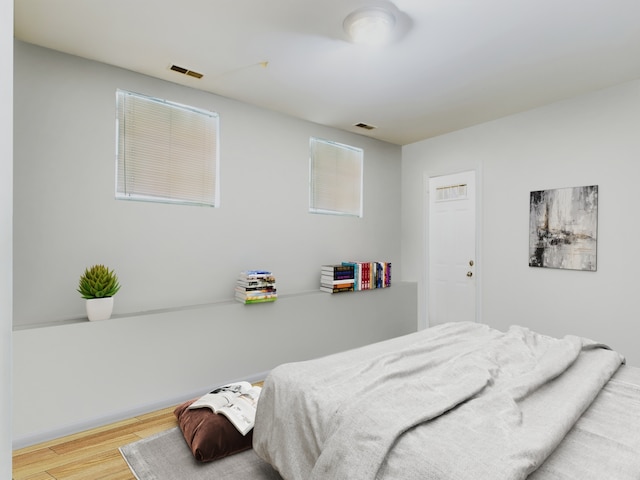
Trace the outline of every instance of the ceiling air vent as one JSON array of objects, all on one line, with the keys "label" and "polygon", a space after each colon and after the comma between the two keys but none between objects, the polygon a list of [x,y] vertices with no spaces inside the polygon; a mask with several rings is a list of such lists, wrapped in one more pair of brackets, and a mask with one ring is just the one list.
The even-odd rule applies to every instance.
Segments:
[{"label": "ceiling air vent", "polygon": [[375,126],[370,125],[363,123],[358,123],[353,126],[361,128],[368,130],[372,130],[376,128]]},{"label": "ceiling air vent", "polygon": [[176,72],[186,75],[199,79],[203,77],[203,74],[175,65],[171,65],[170,69]]}]

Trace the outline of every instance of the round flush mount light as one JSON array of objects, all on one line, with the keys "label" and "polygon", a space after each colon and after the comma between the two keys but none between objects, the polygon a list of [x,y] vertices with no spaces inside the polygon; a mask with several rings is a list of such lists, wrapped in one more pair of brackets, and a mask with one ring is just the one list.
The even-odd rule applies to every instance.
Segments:
[{"label": "round flush mount light", "polygon": [[396,20],[392,12],[382,7],[366,7],[355,10],[344,19],[343,26],[345,31],[349,39],[354,43],[377,46],[383,45],[387,43],[391,40]]}]

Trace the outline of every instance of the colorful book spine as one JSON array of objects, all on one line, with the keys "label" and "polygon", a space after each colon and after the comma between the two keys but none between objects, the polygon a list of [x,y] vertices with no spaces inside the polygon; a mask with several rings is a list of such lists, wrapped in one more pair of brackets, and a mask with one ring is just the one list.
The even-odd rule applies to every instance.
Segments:
[{"label": "colorful book spine", "polygon": [[338,293],[345,292],[354,291],[354,287],[352,283],[351,285],[345,286],[332,286],[330,287],[321,285],[320,290],[324,292],[331,293]]},{"label": "colorful book spine", "polygon": [[321,291],[332,293],[336,293],[344,291],[356,291],[391,287],[391,262],[370,262],[346,261],[338,265],[324,265],[321,269]]}]

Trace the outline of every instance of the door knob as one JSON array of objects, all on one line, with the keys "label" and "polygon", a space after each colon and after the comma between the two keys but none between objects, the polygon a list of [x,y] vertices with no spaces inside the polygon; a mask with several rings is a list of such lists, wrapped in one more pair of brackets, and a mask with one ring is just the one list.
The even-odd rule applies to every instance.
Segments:
[{"label": "door knob", "polygon": [[472,260],[469,261],[469,266],[473,266],[474,265],[474,261]]},{"label": "door knob", "polygon": [[466,277],[472,277],[473,275],[474,274],[470,271],[468,271],[466,275],[468,276]]}]

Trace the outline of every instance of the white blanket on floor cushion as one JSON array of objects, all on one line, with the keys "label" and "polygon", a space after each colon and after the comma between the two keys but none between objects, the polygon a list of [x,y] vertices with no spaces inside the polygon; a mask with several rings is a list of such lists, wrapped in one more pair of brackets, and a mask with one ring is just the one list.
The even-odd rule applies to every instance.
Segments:
[{"label": "white blanket on floor cushion", "polygon": [[404,480],[414,478],[438,480],[523,480],[550,455],[623,361],[620,355],[591,340],[571,336],[556,339],[534,333],[525,328],[513,327],[505,333],[474,323],[450,323],[388,341],[311,361],[282,365],[273,370],[265,382],[258,408],[254,433],[254,450],[289,480],[347,479],[352,480]]}]

